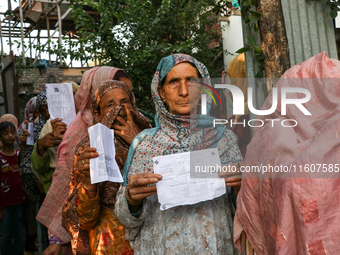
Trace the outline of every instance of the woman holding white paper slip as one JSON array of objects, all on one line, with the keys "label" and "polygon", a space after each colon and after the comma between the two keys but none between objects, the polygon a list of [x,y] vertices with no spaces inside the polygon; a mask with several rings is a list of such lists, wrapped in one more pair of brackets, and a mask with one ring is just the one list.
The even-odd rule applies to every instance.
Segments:
[{"label": "woman holding white paper slip", "polygon": [[[242,162],[242,157],[237,144],[236,136],[222,125],[216,128],[212,127],[213,118],[207,115],[196,115],[196,109],[201,93],[198,85],[190,84],[190,79],[209,78],[209,74],[205,66],[190,56],[182,54],[174,54],[161,60],[158,66],[151,85],[151,90],[157,113],[156,121],[157,127],[153,129],[144,130],[133,140],[123,172],[124,181],[124,187],[118,192],[115,213],[126,229],[125,237],[129,241],[136,254],[236,254],[237,251],[233,244],[233,230],[232,205],[229,199],[229,194],[193,205],[184,205],[161,211],[156,192],[156,186],[151,184],[163,182],[164,177],[154,173],[153,158],[159,156],[217,147],[222,165]],[[230,186],[239,186],[241,181],[239,177],[225,179],[225,185]]]},{"label": "woman holding white paper slip", "polygon": [[[77,254],[134,254],[130,246],[128,241],[124,240],[124,227],[115,216],[114,211],[116,192],[118,191],[120,184],[107,181],[96,184],[91,184],[90,175],[90,158],[95,158],[99,156],[95,148],[90,148],[89,135],[77,145],[76,150],[74,169],[71,172],[72,181],[70,185],[70,194],[64,207],[62,221],[64,226],[73,238],[72,241],[73,252]],[[95,94],[92,98],[92,112],[94,116],[93,124],[101,123],[108,127],[115,130],[115,135],[114,142],[116,150],[116,160],[120,169],[123,169],[130,144],[134,137],[142,130],[149,127],[149,120],[143,116],[139,114],[133,100],[133,95],[130,89],[124,82],[116,81],[105,81],[97,90]]]},{"label": "woman holding white paper slip", "polygon": [[64,204],[68,197],[68,190],[71,179],[70,172],[74,164],[74,149],[78,143],[86,137],[88,127],[93,126],[93,117],[91,109],[91,98],[102,83],[107,80],[120,80],[125,82],[132,89],[132,84],[124,70],[114,67],[103,66],[92,68],[86,71],[83,75],[80,87],[75,96],[75,103],[79,112],[74,120],[69,126],[64,134],[64,138],[58,149],[58,162],[53,177],[53,181],[45,200],[37,216],[37,220],[46,226],[53,235],[51,238],[49,248],[61,249],[60,243],[70,243],[71,237],[67,231],[61,226],[62,211]]}]

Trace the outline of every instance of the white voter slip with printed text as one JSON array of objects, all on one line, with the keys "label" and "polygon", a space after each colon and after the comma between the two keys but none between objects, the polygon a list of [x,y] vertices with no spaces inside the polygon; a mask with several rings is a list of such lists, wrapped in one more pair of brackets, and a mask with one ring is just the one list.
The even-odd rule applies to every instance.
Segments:
[{"label": "white voter slip with printed text", "polygon": [[99,155],[97,158],[90,158],[90,172],[91,184],[107,181],[116,182],[124,182],[119,168],[117,163],[115,159],[114,131],[115,130],[111,129],[100,123],[95,125],[88,128],[90,143],[90,148],[96,148],[96,150]]},{"label": "white voter slip with printed text", "polygon": [[154,166],[154,173],[161,174],[163,178],[156,184],[158,199],[161,205],[160,210],[166,210],[173,207],[183,205],[190,205],[209,200],[219,197],[226,193],[226,188],[224,178],[218,177],[218,173],[216,171],[214,178],[194,178],[190,177],[190,158],[193,163],[206,164],[208,161],[211,166],[221,165],[218,151],[215,147],[214,149],[209,149],[162,156],[155,157],[153,158]]}]

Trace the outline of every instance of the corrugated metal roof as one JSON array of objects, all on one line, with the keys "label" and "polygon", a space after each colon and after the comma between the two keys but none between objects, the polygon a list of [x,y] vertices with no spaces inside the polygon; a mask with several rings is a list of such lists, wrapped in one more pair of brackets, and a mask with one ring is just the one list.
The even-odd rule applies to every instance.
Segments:
[{"label": "corrugated metal roof", "polygon": [[291,67],[306,60],[324,51],[328,53],[329,57],[338,59],[333,21],[330,15],[330,7],[326,5],[326,1],[291,0],[281,0],[289,46]]}]

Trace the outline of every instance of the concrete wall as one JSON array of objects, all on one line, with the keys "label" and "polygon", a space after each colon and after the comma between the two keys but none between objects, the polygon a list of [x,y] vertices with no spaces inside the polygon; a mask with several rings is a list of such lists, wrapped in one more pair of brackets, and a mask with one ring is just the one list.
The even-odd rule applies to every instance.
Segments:
[{"label": "concrete wall", "polygon": [[225,70],[226,72],[229,66],[229,62],[236,56],[235,52],[244,46],[243,40],[242,29],[242,22],[241,17],[239,11],[232,11],[234,15],[229,16],[226,20],[221,20],[222,34],[223,46],[223,50],[224,50],[233,54],[234,55],[230,55],[224,54],[224,60]]},{"label": "concrete wall", "polygon": [[[233,10],[232,15],[224,18],[225,19],[220,19],[221,21],[222,36],[223,44],[223,50],[226,52],[232,53],[232,55],[224,54],[224,62],[225,72],[228,70],[229,64],[232,59],[236,57],[235,52],[241,48],[244,47],[242,29],[242,22],[240,14],[240,11]],[[228,93],[226,93],[227,101],[227,118],[230,118],[232,115],[232,101]],[[228,82],[227,72],[226,74],[226,82]]]}]

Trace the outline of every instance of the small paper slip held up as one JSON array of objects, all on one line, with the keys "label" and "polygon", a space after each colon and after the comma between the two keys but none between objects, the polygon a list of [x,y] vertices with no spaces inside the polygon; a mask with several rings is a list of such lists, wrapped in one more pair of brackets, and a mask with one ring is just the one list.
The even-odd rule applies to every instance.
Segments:
[{"label": "small paper slip held up", "polygon": [[[216,165],[216,164],[221,165],[219,155],[217,149],[215,148],[211,149],[168,155],[155,157],[153,158],[154,166],[154,173],[161,174],[163,178],[156,184],[157,188],[158,199],[161,205],[159,210],[166,210],[173,207],[183,205],[190,205],[216,198],[226,193],[226,188],[224,178],[190,178],[190,157],[195,158],[197,153],[201,157],[209,157],[209,161]],[[212,156],[212,152],[215,152],[214,156]]]},{"label": "small paper slip held up", "polygon": [[90,172],[91,184],[107,181],[116,182],[124,182],[119,168],[117,163],[115,159],[114,131],[113,129],[110,129],[100,123],[99,123],[89,128],[88,129],[90,141],[90,148],[96,148],[96,150],[99,155],[97,158],[90,158]]},{"label": "small paper slip held up", "polygon": [[26,144],[29,145],[34,145],[34,127],[33,122],[29,122],[28,125],[28,132],[31,134],[27,137],[27,141]]},{"label": "small paper slip held up", "polygon": [[67,127],[73,121],[76,116],[76,112],[75,107],[72,87],[72,83],[63,83],[61,84],[46,84],[46,90],[47,102],[50,116],[52,120],[57,118],[61,118],[63,123],[67,124]]}]

